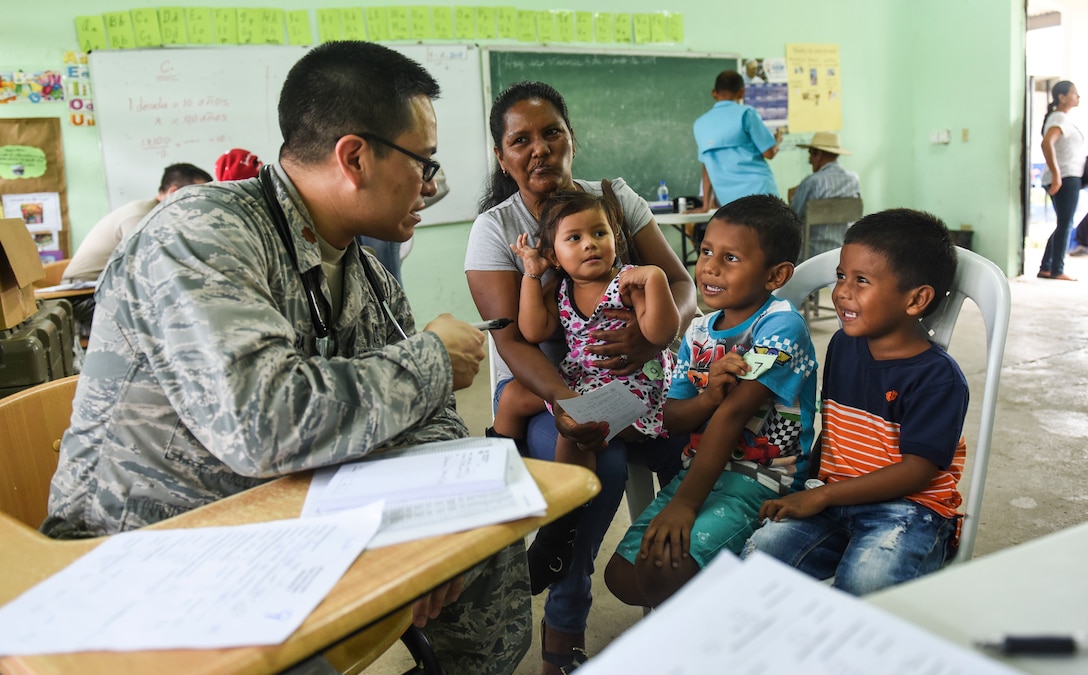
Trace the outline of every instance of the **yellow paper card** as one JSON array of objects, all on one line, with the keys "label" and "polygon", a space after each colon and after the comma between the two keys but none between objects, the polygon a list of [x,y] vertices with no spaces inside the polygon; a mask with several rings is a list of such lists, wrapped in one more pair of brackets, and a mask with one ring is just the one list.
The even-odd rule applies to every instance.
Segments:
[{"label": "yellow paper card", "polygon": [[610,43],[614,41],[613,27],[614,25],[614,17],[612,13],[606,13],[598,12],[594,14],[594,38],[597,43]]},{"label": "yellow paper card", "polygon": [[368,33],[370,41],[386,41],[390,39],[389,18],[389,10],[385,7],[366,7],[365,12]]},{"label": "yellow paper card", "polygon": [[285,44],[284,31],[284,10],[268,8],[263,10],[264,43],[269,44]]},{"label": "yellow paper card", "polygon": [[575,39],[574,16],[573,12],[565,10],[558,10],[554,12],[555,16],[556,38],[557,42],[573,42]]},{"label": "yellow paper card", "polygon": [[614,16],[613,33],[615,42],[620,43],[630,43],[633,41],[632,20],[632,15],[629,13],[616,13]]},{"label": "yellow paper card", "polygon": [[496,8],[492,7],[476,7],[476,37],[479,39],[493,39],[498,37],[497,24],[496,25],[497,13]]},{"label": "yellow paper card", "polygon": [[366,40],[367,36],[365,27],[363,9],[356,7],[344,8],[341,11],[343,30],[343,35],[345,40]]},{"label": "yellow paper card", "polygon": [[162,41],[157,10],[152,8],[144,8],[131,10],[131,15],[134,34],[137,47],[145,47],[162,46]]},{"label": "yellow paper card", "polygon": [[215,31],[215,40],[216,44],[239,44],[238,23],[238,17],[237,10],[233,8],[215,8],[213,12]]},{"label": "yellow paper card", "polygon": [[92,16],[76,16],[77,39],[80,49],[85,52],[107,48],[107,41],[103,18],[100,14]]},{"label": "yellow paper card", "polygon": [[337,41],[342,39],[342,22],[340,9],[333,8],[333,9],[317,9],[318,35],[319,42],[323,42]]},{"label": "yellow paper card", "polygon": [[658,12],[650,15],[651,35],[651,41],[657,43],[668,42],[667,21],[667,16],[665,12]]},{"label": "yellow paper card", "polygon": [[189,44],[196,44],[207,45],[213,43],[213,20],[211,10],[206,7],[191,7],[186,10],[186,15]]},{"label": "yellow paper card", "polygon": [[432,9],[433,34],[436,39],[450,40],[454,39],[453,11],[451,7],[446,6],[434,6]]},{"label": "yellow paper card", "polygon": [[285,16],[287,29],[288,43],[292,45],[308,45],[313,43],[312,35],[308,10],[287,10]]},{"label": "yellow paper card", "polygon": [[683,14],[670,12],[668,16],[668,36],[669,42],[680,44],[684,42],[684,27]]},{"label": "yellow paper card", "polygon": [[181,7],[163,7],[159,9],[160,27],[164,45],[178,45],[187,44],[188,39],[185,22],[185,9]]},{"label": "yellow paper card", "polygon": [[575,13],[575,39],[579,42],[594,42],[593,12],[580,11]]},{"label": "yellow paper card", "polygon": [[497,10],[497,15],[498,37],[506,39],[517,39],[519,35],[519,11],[513,7],[499,7]]},{"label": "yellow paper card", "polygon": [[237,26],[238,44],[247,45],[258,44],[262,41],[263,33],[263,9],[238,8],[237,13]]},{"label": "yellow paper card", "polygon": [[131,49],[137,47],[130,14],[126,11],[104,13],[103,17],[107,32],[109,47],[113,49]]},{"label": "yellow paper card", "polygon": [[388,13],[390,35],[390,39],[395,40],[406,40],[411,39],[411,26],[409,16],[408,8],[403,6],[390,6]]},{"label": "yellow paper card", "polygon": [[412,39],[430,39],[434,37],[434,31],[431,19],[431,6],[409,6],[411,33]]},{"label": "yellow paper card", "polygon": [[634,33],[633,31],[634,41],[637,44],[647,44],[652,40],[651,23],[651,15],[644,13],[634,13],[633,18]]},{"label": "yellow paper card", "polygon": [[532,10],[517,10],[517,40],[524,42],[535,42],[537,30],[537,12]]},{"label": "yellow paper card", "polygon": [[457,39],[462,40],[474,40],[477,34],[476,29],[476,18],[477,12],[475,7],[471,6],[457,6],[455,9],[455,34]]},{"label": "yellow paper card", "polygon": [[556,41],[556,26],[555,15],[549,10],[537,11],[537,37],[540,42],[545,43],[551,43]]}]

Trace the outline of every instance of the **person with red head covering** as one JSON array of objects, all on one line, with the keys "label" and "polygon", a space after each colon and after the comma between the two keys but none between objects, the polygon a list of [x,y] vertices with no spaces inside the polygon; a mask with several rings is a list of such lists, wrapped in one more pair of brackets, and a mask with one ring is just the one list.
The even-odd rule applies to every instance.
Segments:
[{"label": "person with red head covering", "polygon": [[257,177],[260,168],[263,164],[254,153],[244,149],[234,148],[220,156],[215,162],[215,175],[217,181],[224,181],[239,180]]}]

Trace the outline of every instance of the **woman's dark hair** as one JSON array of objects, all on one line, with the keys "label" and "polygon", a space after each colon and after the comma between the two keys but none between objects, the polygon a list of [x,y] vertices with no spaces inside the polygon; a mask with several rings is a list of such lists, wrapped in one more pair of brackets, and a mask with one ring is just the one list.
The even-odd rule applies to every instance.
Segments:
[{"label": "woman's dark hair", "polygon": [[1072,82],[1067,80],[1061,80],[1052,87],[1051,94],[1051,100],[1048,104],[1046,113],[1043,119],[1041,133],[1045,135],[1046,125],[1046,121],[1050,114],[1057,109],[1059,96],[1063,96],[1068,95],[1070,89],[1074,86]]},{"label": "woman's dark hair", "polygon": [[[505,114],[517,103],[529,100],[540,100],[549,102],[561,116],[570,132],[572,144],[575,140],[573,128],[570,121],[566,102],[560,93],[550,85],[537,81],[522,81],[509,86],[495,98],[490,114],[489,124],[494,146],[501,153],[503,136],[505,132]],[[502,202],[518,191],[518,186],[515,180],[504,173],[496,161],[484,187],[484,191],[477,208],[481,213]]]},{"label": "woman's dark hair", "polygon": [[553,193],[546,200],[541,211],[538,249],[542,254],[555,248],[555,238],[560,222],[571,215],[595,209],[601,210],[610,226],[616,242],[616,261],[624,260],[626,256],[626,243],[622,233],[624,214],[609,180],[603,180],[602,185],[603,194],[599,196],[591,193],[578,190],[560,190]]}]

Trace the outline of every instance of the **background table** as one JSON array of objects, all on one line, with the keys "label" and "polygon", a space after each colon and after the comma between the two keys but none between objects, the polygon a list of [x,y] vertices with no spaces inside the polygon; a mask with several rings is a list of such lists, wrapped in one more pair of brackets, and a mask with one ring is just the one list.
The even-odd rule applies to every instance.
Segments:
[{"label": "background table", "polygon": [[698,244],[694,237],[694,226],[699,223],[706,223],[714,213],[700,213],[686,212],[684,213],[655,213],[654,218],[660,224],[670,225],[681,234],[681,259],[686,266],[693,267],[698,259]]}]

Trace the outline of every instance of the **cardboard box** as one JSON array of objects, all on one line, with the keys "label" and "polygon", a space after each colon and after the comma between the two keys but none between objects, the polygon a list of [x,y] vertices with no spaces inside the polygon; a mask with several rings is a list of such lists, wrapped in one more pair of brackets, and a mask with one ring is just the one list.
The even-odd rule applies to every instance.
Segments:
[{"label": "cardboard box", "polygon": [[34,239],[21,219],[0,219],[0,329],[8,329],[24,321],[37,312],[33,282],[43,278],[45,274]]}]

